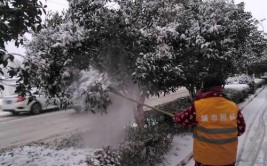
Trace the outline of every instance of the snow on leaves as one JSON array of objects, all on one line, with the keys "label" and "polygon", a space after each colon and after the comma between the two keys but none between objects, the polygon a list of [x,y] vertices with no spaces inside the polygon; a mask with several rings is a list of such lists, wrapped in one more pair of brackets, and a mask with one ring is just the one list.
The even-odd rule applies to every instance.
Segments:
[{"label": "snow on leaves", "polygon": [[[222,73],[226,75],[234,69],[233,63],[249,51],[258,55],[261,51],[256,51],[264,45],[263,40],[257,39],[260,35],[255,28],[254,21],[250,14],[244,11],[244,6],[222,1],[201,1],[188,2],[183,5],[173,1],[157,0],[135,2],[131,1],[113,1],[118,4],[115,10],[109,8],[106,0],[71,0],[69,9],[63,17],[51,17],[49,21],[55,24],[46,24],[46,28],[42,29],[39,33],[33,33],[33,39],[26,45],[29,60],[25,66],[29,77],[34,77],[34,80],[24,79],[25,84],[30,84],[48,89],[50,95],[64,96],[69,86],[78,79],[77,88],[77,94],[82,94],[82,101],[88,102],[85,107],[91,110],[97,106],[88,103],[103,103],[101,108],[105,108],[104,104],[109,103],[109,98],[106,92],[105,80],[99,75],[99,77],[87,70],[92,69],[100,71],[109,77],[110,81],[125,85],[133,81],[139,85],[145,95],[154,95],[164,92],[174,91],[178,86],[185,86],[189,89],[194,89],[204,75],[208,73]],[[82,70],[82,77],[78,76]]]},{"label": "snow on leaves", "polygon": [[98,111],[105,112],[106,110],[107,105],[112,102],[111,101],[108,92],[109,92],[108,87],[110,86],[110,82],[106,74],[100,73],[97,71],[92,69],[87,71],[82,71],[79,73],[80,77],[77,81],[73,82],[68,91],[72,94],[72,95],[71,99],[74,105],[76,104],[80,105],[82,110],[87,111],[96,112]]}]

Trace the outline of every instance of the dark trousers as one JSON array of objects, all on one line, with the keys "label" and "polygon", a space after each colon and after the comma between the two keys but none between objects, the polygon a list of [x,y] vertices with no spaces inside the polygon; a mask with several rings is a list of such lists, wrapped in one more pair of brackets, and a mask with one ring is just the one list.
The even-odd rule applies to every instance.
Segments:
[{"label": "dark trousers", "polygon": [[[195,166],[213,166],[211,165],[205,165],[200,163],[196,161],[195,162]],[[235,166],[235,163],[227,165],[219,165],[222,166]]]}]

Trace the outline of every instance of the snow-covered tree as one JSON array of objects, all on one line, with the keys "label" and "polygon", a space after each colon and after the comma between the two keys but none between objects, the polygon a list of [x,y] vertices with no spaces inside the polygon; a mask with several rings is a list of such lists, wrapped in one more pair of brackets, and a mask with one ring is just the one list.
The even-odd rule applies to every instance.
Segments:
[{"label": "snow-covered tree", "polygon": [[[72,80],[72,76],[82,80],[86,77],[78,77],[79,74],[72,71],[81,71],[85,73],[91,68],[96,69],[102,73],[106,73],[106,77],[121,90],[129,95],[135,94],[133,97],[143,103],[146,95],[154,95],[176,89],[179,85],[178,77],[180,73],[179,66],[175,66],[170,62],[173,55],[171,46],[167,44],[168,38],[176,34],[172,21],[175,20],[175,15],[179,8],[177,4],[164,1],[155,1],[143,2],[142,6],[143,10],[139,10],[139,4],[131,1],[119,2],[120,8],[115,10],[106,8],[106,1],[80,1],[74,0],[70,2],[70,8],[63,20],[62,24],[47,24],[46,28],[42,29],[39,33],[33,34],[33,40],[26,44],[28,59],[24,67],[19,73],[21,80],[24,85],[31,85],[46,88],[49,95],[61,97],[67,94],[68,86]],[[143,124],[143,111],[142,106],[138,106],[136,114],[139,120],[139,124]],[[80,83],[89,87],[84,91],[89,97],[93,94],[91,90],[96,88],[88,88],[93,85],[86,84]],[[28,75],[36,79],[24,79]],[[99,87],[97,80],[92,84]],[[136,87],[134,91],[130,91],[133,86]],[[105,96],[105,92],[100,94]]]},{"label": "snow-covered tree", "polygon": [[184,75],[184,84],[190,92],[193,97],[195,93],[195,90],[200,88],[203,75],[216,73],[226,79],[228,74],[233,72],[236,68],[235,64],[238,59],[243,58],[248,51],[252,52],[259,55],[262,50],[256,49],[263,46],[263,44],[258,37],[251,37],[257,35],[262,38],[256,28],[255,22],[250,13],[244,11],[244,2],[237,5],[233,3],[229,3],[223,0],[216,1],[212,0],[207,1],[195,1],[191,3],[187,3],[181,11],[177,18],[178,22],[177,32],[181,36],[172,44],[174,47],[175,53]]},{"label": "snow-covered tree", "polygon": [[[242,4],[238,6],[224,1],[189,1],[183,5],[172,0],[126,1],[116,1],[117,8],[109,8],[106,0],[71,0],[69,9],[63,17],[56,15],[47,21],[45,27],[38,33],[33,34],[33,40],[27,43],[27,60],[24,64],[24,68],[19,71],[21,90],[29,85],[45,88],[49,96],[56,96],[64,99],[69,93],[76,94],[81,94],[81,99],[88,110],[95,111],[95,108],[103,108],[109,103],[108,88],[111,84],[123,93],[143,103],[146,96],[175,91],[180,85],[188,88],[193,96],[195,92],[195,87],[199,88],[202,75],[209,73],[217,73],[225,77],[233,68],[234,60],[243,55],[244,49],[251,33],[250,28],[252,23],[250,15],[244,11]],[[138,104],[136,114],[138,125],[143,126],[143,106]],[[72,91],[74,88],[79,91]]]},{"label": "snow-covered tree", "polygon": [[[238,57],[238,59],[236,59],[236,65],[235,67],[238,72],[236,73],[244,73],[245,70],[248,74],[252,74],[256,72],[255,69],[262,65],[266,58],[266,52],[265,52],[267,45],[267,39],[264,39],[264,37],[263,32],[259,31],[258,31],[256,26],[252,26],[251,28],[251,32],[247,40],[246,44],[246,48],[245,48],[242,56]],[[257,21],[254,22],[257,23]]]},{"label": "snow-covered tree", "polygon": [[45,12],[44,8],[46,7],[40,1],[36,0],[27,1],[11,0],[0,0],[0,48],[4,48],[4,43],[13,40],[17,41],[15,42],[16,46],[17,46],[23,42],[22,38],[20,37],[22,36],[31,29],[36,31],[41,29],[41,21],[42,23],[41,16],[43,12]]},{"label": "snow-covered tree", "polygon": [[[2,68],[6,68],[9,61],[14,61],[14,56],[8,53],[5,49],[5,43],[10,42],[8,41],[14,40],[17,47],[24,42],[22,36],[27,32],[31,30],[36,32],[41,29],[41,23],[42,21],[41,16],[45,11],[46,6],[41,3],[40,1],[36,0],[27,1],[13,0],[0,0],[0,66],[1,64],[0,73],[2,75],[4,75]],[[1,84],[0,89],[5,89]]]}]

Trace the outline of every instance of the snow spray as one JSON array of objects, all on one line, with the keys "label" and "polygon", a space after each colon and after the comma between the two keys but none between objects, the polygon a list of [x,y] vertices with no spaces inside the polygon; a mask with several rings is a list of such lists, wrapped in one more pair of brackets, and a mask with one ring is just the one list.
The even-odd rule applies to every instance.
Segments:
[{"label": "snow spray", "polygon": [[[127,86],[124,91],[124,95],[117,91],[112,88],[109,89],[111,93],[110,94],[112,104],[107,107],[107,114],[93,114],[90,112],[80,114],[83,116],[78,116],[80,119],[79,129],[83,131],[81,135],[82,138],[80,143],[85,146],[88,147],[96,148],[104,146],[120,145],[125,139],[127,135],[127,129],[129,129],[129,126],[134,123],[137,105],[141,105],[146,106],[152,109],[165,114],[172,116],[173,115],[169,113],[155,108],[139,102],[140,100],[140,95],[141,91],[138,85],[128,82]],[[86,88],[97,80],[106,83],[102,88],[108,88],[110,84],[106,75],[101,74],[96,71],[91,70],[82,72],[82,76],[78,83],[73,84],[73,88],[77,90],[73,94],[73,96],[79,96],[82,90],[87,90]]]},{"label": "snow spray", "polygon": [[83,126],[88,128],[88,131],[82,135],[82,143],[85,147],[96,148],[104,147],[109,146],[117,146],[121,144],[125,139],[127,135],[127,129],[131,123],[133,123],[134,119],[134,115],[133,111],[136,107],[136,105],[126,100],[114,95],[115,96],[111,96],[112,102],[112,104],[108,106],[107,111],[108,113],[103,115],[97,114],[93,114],[89,113],[88,115],[93,117],[89,120],[93,120],[91,122],[87,122],[89,126]]},{"label": "snow spray", "polygon": [[[107,108],[107,114],[97,114],[87,113],[89,117],[88,118],[87,126],[83,126],[89,129],[82,135],[81,144],[85,147],[95,148],[99,148],[109,146],[118,147],[124,142],[127,137],[129,127],[134,123],[134,113],[137,108],[137,103],[131,101],[127,99],[112,93],[110,96],[112,102]],[[127,87],[127,95],[134,100],[138,100],[137,92],[141,92],[136,85],[131,87]]]}]

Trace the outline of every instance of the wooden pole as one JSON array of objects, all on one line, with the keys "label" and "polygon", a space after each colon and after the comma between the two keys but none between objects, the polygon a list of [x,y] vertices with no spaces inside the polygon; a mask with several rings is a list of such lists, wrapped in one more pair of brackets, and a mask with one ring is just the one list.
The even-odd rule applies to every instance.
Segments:
[{"label": "wooden pole", "polygon": [[128,100],[136,103],[147,107],[152,109],[153,110],[154,110],[169,116],[172,117],[173,117],[173,114],[170,113],[157,108],[151,106],[143,103],[140,103],[140,102],[126,96],[125,96],[122,94],[114,90],[109,91],[114,94],[119,96]]}]

